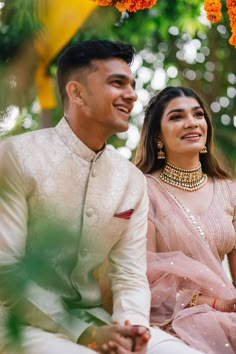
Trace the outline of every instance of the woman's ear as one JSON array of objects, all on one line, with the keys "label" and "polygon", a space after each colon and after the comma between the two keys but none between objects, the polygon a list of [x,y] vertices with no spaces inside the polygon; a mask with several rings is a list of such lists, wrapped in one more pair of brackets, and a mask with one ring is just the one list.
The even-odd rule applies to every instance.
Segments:
[{"label": "woman's ear", "polygon": [[71,101],[77,104],[81,105],[83,104],[82,93],[82,87],[80,83],[76,81],[69,81],[66,86],[66,91],[70,101]]}]

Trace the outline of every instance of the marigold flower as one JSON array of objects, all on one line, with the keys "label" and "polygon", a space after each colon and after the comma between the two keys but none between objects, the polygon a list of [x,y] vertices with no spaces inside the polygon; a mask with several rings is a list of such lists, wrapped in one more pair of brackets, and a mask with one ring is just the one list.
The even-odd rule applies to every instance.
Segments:
[{"label": "marigold flower", "polygon": [[97,5],[104,6],[112,6],[114,2],[113,0],[91,0],[91,1],[96,2],[99,4]]},{"label": "marigold flower", "polygon": [[220,0],[205,0],[204,3],[204,8],[206,12],[208,20],[214,23],[219,22],[220,18],[221,20],[222,15],[221,11],[222,5]]},{"label": "marigold flower", "polygon": [[229,43],[236,48],[236,33],[234,34],[232,34],[229,40]]},{"label": "marigold flower", "polygon": [[229,16],[231,30],[232,34],[229,40],[229,43],[234,46],[236,47],[236,0],[227,0],[226,3],[227,8],[228,10],[227,12]]},{"label": "marigold flower", "polygon": [[156,4],[157,0],[91,0],[95,2],[96,2],[101,6],[115,6],[119,11],[124,12],[122,11],[136,12],[137,10],[141,10],[146,8],[150,8],[154,6]]},{"label": "marigold flower", "polygon": [[157,0],[118,0],[115,6],[119,11],[123,11],[136,12],[137,10],[141,10],[146,8],[150,8],[154,6],[156,4]]},{"label": "marigold flower", "polygon": [[230,7],[235,8],[236,6],[236,0],[227,0],[226,3],[227,7],[229,8]]}]

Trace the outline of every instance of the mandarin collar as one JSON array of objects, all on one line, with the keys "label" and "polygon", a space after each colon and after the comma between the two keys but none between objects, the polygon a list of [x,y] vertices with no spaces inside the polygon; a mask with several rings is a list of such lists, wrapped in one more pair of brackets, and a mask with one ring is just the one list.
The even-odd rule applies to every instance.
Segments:
[{"label": "mandarin collar", "polygon": [[83,159],[89,162],[91,162],[98,159],[101,155],[105,149],[106,145],[105,145],[103,149],[97,153],[92,150],[80,140],[70,127],[65,117],[63,117],[56,126],[55,129],[57,133],[65,145],[74,153]]}]

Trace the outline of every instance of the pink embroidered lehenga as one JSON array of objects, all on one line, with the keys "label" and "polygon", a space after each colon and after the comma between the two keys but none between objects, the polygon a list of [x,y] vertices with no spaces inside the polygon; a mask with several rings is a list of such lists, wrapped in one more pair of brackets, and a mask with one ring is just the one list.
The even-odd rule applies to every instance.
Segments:
[{"label": "pink embroidered lehenga", "polygon": [[202,295],[228,299],[236,298],[236,291],[222,265],[222,261],[225,255],[235,247],[236,237],[236,183],[228,180],[220,180],[214,179],[214,195],[209,208],[202,215],[194,215],[173,196],[159,180],[147,174],[147,179],[150,201],[149,222],[153,223],[155,228],[157,247],[157,253],[148,252],[148,275],[152,296],[151,323],[159,325],[163,329],[179,337],[191,346],[208,354],[236,354],[236,313],[222,313],[205,304],[192,307],[186,307],[195,291],[199,291]]}]

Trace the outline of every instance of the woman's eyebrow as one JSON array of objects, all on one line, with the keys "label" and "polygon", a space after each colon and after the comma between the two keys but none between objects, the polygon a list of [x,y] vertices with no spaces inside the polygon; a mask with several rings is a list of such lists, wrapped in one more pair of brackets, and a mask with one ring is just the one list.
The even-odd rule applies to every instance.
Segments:
[{"label": "woman's eyebrow", "polygon": [[[175,108],[177,109],[170,110],[167,114],[167,116],[172,113],[175,112],[183,112],[186,110],[182,108]],[[195,110],[196,110],[200,108],[202,109],[202,107],[200,106],[195,106],[190,109]]]},{"label": "woman's eyebrow", "polygon": [[167,116],[172,113],[175,112],[183,112],[186,110],[179,108],[175,108],[177,109],[170,110],[167,114]]}]

